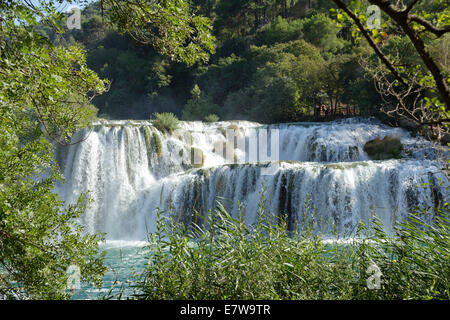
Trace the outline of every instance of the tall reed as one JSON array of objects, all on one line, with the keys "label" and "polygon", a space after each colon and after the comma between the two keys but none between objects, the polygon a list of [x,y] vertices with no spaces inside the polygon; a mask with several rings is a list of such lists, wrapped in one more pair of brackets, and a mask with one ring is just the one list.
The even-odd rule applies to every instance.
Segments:
[{"label": "tall reed", "polygon": [[[237,217],[232,217],[219,201],[204,219],[202,227],[194,225],[187,228],[172,216],[159,212],[157,231],[151,237],[151,255],[145,272],[136,287],[135,299],[450,299],[450,259],[449,208],[448,203],[438,209],[433,225],[426,225],[419,213],[412,213],[407,221],[396,224],[394,234],[388,234],[379,219],[374,217],[369,230],[362,222],[352,236],[329,241],[324,240],[320,232],[320,225],[313,219],[302,219],[303,223],[295,232],[288,232],[285,218],[268,215],[265,209],[264,192],[262,192],[259,204],[258,217],[254,225],[245,225],[242,213]],[[376,282],[372,283],[378,275],[380,280],[378,288]],[[310,211],[306,211],[305,218],[314,214]]]}]

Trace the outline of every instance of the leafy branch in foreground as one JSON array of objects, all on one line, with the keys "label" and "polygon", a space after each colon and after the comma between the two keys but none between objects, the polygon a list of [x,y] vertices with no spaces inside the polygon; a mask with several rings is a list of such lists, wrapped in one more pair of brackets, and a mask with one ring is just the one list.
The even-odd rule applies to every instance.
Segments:
[{"label": "leafy branch in foreground", "polygon": [[[332,0],[342,12],[333,10],[339,23],[343,28],[345,21],[350,22],[355,40],[363,37],[374,51],[379,61],[375,64],[371,61],[364,61],[363,65],[365,69],[373,75],[377,90],[383,100],[382,111],[394,119],[405,120],[416,125],[421,133],[437,140],[445,141],[448,137],[450,126],[450,115],[448,111],[450,104],[450,90],[448,86],[449,76],[447,66],[443,66],[439,61],[439,55],[432,55],[433,46],[438,46],[442,43],[449,42],[447,36],[450,31],[449,17],[450,13],[446,4],[437,2],[437,10],[428,3],[421,5],[415,0],[404,6],[402,1],[395,4],[388,0],[368,0],[369,3],[381,9],[383,22],[379,28],[371,28],[366,25],[368,18],[363,10],[363,1],[352,0],[349,4],[340,0]],[[407,40],[407,45],[412,47],[413,55],[419,59],[411,64],[411,55],[405,55],[398,52],[389,52],[389,46],[396,46],[395,41],[399,36]]]},{"label": "leafy branch in foreground", "polygon": [[97,111],[89,102],[92,97],[105,91],[108,82],[102,80],[91,70],[87,68],[84,50],[77,46],[57,47],[35,31],[39,22],[52,24],[62,17],[53,9],[54,2],[48,2],[41,7],[35,6],[30,2],[2,1],[0,5],[0,297],[14,299],[64,299],[70,296],[66,289],[68,276],[65,271],[73,264],[80,269],[81,279],[99,285],[105,270],[102,256],[98,251],[98,242],[103,239],[103,235],[85,235],[85,230],[77,221],[88,205],[88,199],[83,195],[76,204],[65,205],[55,193],[55,182],[63,181],[53,156],[55,142],[66,145],[73,132],[87,125]]},{"label": "leafy branch in foreground", "polygon": [[190,6],[189,1],[183,0],[168,0],[162,1],[158,0],[148,1],[144,0],[130,1],[102,0],[102,7],[109,22],[115,26],[120,32],[129,34],[140,43],[151,44],[163,54],[168,56],[174,60],[186,62],[189,66],[198,61],[206,62],[209,58],[209,54],[214,52],[214,44],[215,40],[211,33],[211,27],[209,19],[200,15],[196,15]]}]

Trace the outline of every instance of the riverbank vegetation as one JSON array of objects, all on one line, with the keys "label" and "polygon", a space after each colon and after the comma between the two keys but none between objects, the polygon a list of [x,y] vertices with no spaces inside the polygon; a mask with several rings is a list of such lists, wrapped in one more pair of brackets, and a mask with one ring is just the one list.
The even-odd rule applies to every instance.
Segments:
[{"label": "riverbank vegetation", "polygon": [[[40,31],[57,44],[66,45],[76,43],[82,44],[87,51],[87,65],[102,77],[112,80],[111,90],[93,100],[101,117],[116,119],[149,119],[155,112],[171,112],[185,120],[202,120],[211,113],[223,120],[248,120],[269,123],[321,120],[354,115],[376,115],[392,123],[401,125],[438,139],[448,139],[448,113],[445,109],[449,94],[446,82],[440,80],[449,78],[449,62],[448,9],[441,0],[427,0],[417,4],[413,1],[405,1],[405,6],[411,2],[408,12],[414,12],[414,22],[409,26],[399,26],[389,11],[382,10],[380,25],[374,29],[366,25],[370,16],[366,9],[371,3],[380,5],[379,1],[302,0],[282,1],[195,0],[190,2],[192,12],[200,13],[212,23],[211,36],[205,46],[211,54],[208,58],[202,53],[197,62],[182,63],[163,50],[159,50],[125,27],[108,23],[108,15],[102,14],[108,7],[109,1],[103,2],[103,12],[100,1],[90,3],[81,13],[81,29],[69,30],[62,34],[55,34],[50,28],[42,27]],[[408,30],[417,33],[412,37]],[[439,89],[436,83],[446,88]]]},{"label": "riverbank vegetation", "polygon": [[101,116],[116,119],[130,118],[147,119],[155,112],[172,112],[185,120],[202,120],[210,114],[216,114],[221,120],[244,119],[270,123],[309,120],[314,119],[314,105],[331,105],[327,115],[364,113],[371,114],[379,100],[371,79],[358,62],[361,57],[368,57],[372,54],[369,47],[354,43],[348,33],[343,35],[331,17],[329,9],[333,5],[315,1],[308,3],[296,1],[284,4],[280,1],[192,1],[193,10],[208,17],[213,23],[212,31],[216,41],[216,50],[207,62],[188,65],[172,61],[170,57],[162,55],[150,45],[138,43],[128,34],[122,35],[102,21],[100,2],[93,2],[82,11],[82,30],[70,30],[61,35],[54,35],[51,30],[42,28],[42,32],[59,44],[82,43],[88,51],[87,64],[101,76],[112,80],[111,91],[94,100]]},{"label": "riverbank vegetation", "polygon": [[313,207],[305,206],[304,218],[298,230],[289,232],[282,216],[266,216],[264,194],[260,198],[257,223],[250,225],[244,223],[244,216],[231,217],[220,203],[212,210],[201,226],[186,228],[174,217],[161,213],[156,233],[150,235],[149,249],[151,253],[148,266],[136,288],[135,299],[344,299],[422,299],[450,299],[450,267],[448,263],[450,256],[450,216],[448,203],[439,208],[433,226],[427,223],[426,210],[413,213],[404,221],[397,223],[389,234],[375,215],[368,229],[362,222],[351,237],[342,236],[336,241],[324,241],[320,232],[322,225],[314,216]]},{"label": "riverbank vegetation", "polygon": [[167,112],[165,113],[155,113],[154,115],[155,119],[152,121],[154,126],[159,130],[161,131],[165,131],[169,133],[171,133],[177,129],[178,129],[180,125],[180,121],[178,119],[173,113]]},{"label": "riverbank vegetation", "polygon": [[82,232],[83,228],[76,220],[84,211],[89,202],[86,196],[80,197],[79,202],[65,207],[54,189],[57,182],[63,180],[53,156],[54,144],[67,145],[73,132],[87,125],[95,114],[95,109],[90,102],[92,97],[105,91],[107,83],[86,67],[85,51],[78,45],[58,47],[32,30],[43,17],[13,1],[2,1],[0,5],[0,298],[19,299],[59,299],[68,298],[66,269],[75,264],[82,280],[99,284],[105,270],[98,249],[98,243],[104,235],[87,235]]}]

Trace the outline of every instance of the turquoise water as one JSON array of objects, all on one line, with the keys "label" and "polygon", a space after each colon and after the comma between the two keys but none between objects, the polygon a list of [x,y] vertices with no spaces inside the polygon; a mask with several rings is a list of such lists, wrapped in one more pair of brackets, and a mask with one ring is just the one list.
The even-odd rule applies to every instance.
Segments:
[{"label": "turquoise water", "polygon": [[104,264],[109,268],[103,279],[103,286],[99,289],[94,287],[87,283],[81,283],[81,289],[75,290],[72,299],[75,300],[93,300],[109,298],[118,300],[120,293],[122,300],[132,296],[135,291],[133,285],[139,278],[142,274],[146,266],[149,256],[149,249],[144,242],[133,242],[129,243],[120,241],[121,242],[108,242],[100,247],[106,254]]}]

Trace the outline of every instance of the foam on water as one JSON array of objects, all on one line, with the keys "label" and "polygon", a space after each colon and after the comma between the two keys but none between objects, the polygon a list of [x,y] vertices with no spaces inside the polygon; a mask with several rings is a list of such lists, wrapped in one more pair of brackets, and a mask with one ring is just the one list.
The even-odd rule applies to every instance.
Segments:
[{"label": "foam on water", "polygon": [[[67,182],[57,190],[68,203],[74,203],[81,193],[89,191],[95,200],[81,220],[89,232],[106,231],[108,240],[123,241],[146,241],[148,232],[155,231],[157,209],[172,211],[182,221],[188,225],[193,221],[198,222],[193,209],[207,215],[207,209],[213,208],[217,199],[224,198],[225,207],[234,215],[244,210],[248,224],[255,221],[260,188],[265,185],[267,211],[274,214],[287,214],[290,228],[295,228],[303,219],[305,205],[309,198],[316,210],[316,216],[332,223],[341,231],[353,229],[361,219],[367,223],[373,213],[379,215],[388,227],[418,206],[432,209],[438,201],[448,201],[448,181],[435,160],[437,154],[431,143],[413,137],[405,130],[384,125],[376,121],[349,119],[326,123],[299,123],[267,125],[244,121],[222,122],[208,124],[200,122],[181,122],[181,128],[170,134],[159,131],[148,121],[102,121],[94,124],[92,128],[78,132],[71,140],[83,142],[57,150],[57,157]],[[280,161],[261,163],[249,163],[248,147],[234,150],[237,157],[246,163],[230,164],[234,159],[217,153],[217,146],[226,142],[226,130],[232,130],[247,143],[255,132],[277,129],[279,134],[278,152]],[[363,149],[365,143],[377,137],[381,138],[390,134],[400,138],[405,147],[404,160],[370,161]],[[201,163],[192,163],[193,149],[201,150]],[[270,165],[276,167],[272,175],[265,175],[260,171]],[[244,205],[240,208],[236,207],[238,200]],[[127,244],[117,241],[118,247]]]}]

